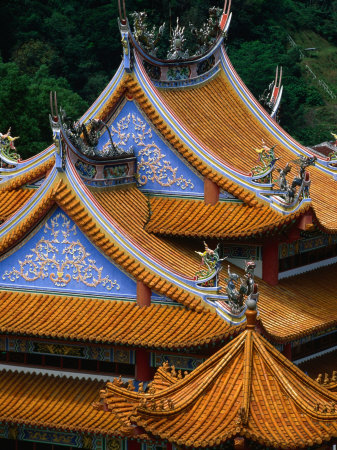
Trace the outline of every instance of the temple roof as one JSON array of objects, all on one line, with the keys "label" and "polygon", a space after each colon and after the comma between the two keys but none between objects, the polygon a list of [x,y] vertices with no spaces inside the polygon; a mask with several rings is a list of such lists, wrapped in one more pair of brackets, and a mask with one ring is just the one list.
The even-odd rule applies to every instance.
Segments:
[{"label": "temple roof", "polygon": [[62,339],[85,342],[146,347],[165,349],[176,349],[193,348],[224,340],[240,330],[240,327],[232,327],[214,313],[199,313],[176,306],[153,304],[149,307],[141,308],[134,302],[75,297],[61,295],[0,291],[0,302],[2,313],[0,320],[0,334],[9,334],[43,338]]},{"label": "temple roof", "polygon": [[[289,145],[284,145],[284,137],[289,138],[279,126],[278,134],[273,134],[265,121],[254,112],[234,88],[233,82],[225,71],[221,69],[220,74],[207,83],[188,89],[160,89],[159,94],[168,110],[177,117],[185,129],[208,149],[210,154],[219,160],[232,166],[234,170],[248,174],[258,162],[256,148],[260,148],[262,139],[268,146],[277,145],[275,152],[282,159],[276,164],[281,168],[298,156],[298,149],[289,149]],[[312,181],[310,192],[313,208],[321,226],[326,231],[335,232],[337,228],[337,204],[333,201],[336,190],[336,184],[332,175],[324,172],[316,167],[309,168]]]},{"label": "temple roof", "polygon": [[254,318],[250,315],[246,330],[192,372],[179,380],[174,369],[168,375],[166,365],[159,369],[159,374],[148,394],[136,393],[122,388],[116,383],[107,383],[106,390],[101,392],[101,407],[116,414],[129,430],[132,436],[132,423],[140,426],[148,433],[176,444],[197,447],[219,446],[235,436],[242,436],[266,446],[289,448],[306,447],[321,443],[337,436],[337,425],[336,394],[330,392],[308,377],[281,354],[258,333],[254,329]]},{"label": "temple roof", "polygon": [[31,197],[34,193],[34,190],[30,189],[19,189],[21,188],[11,191],[0,191],[0,221],[4,221],[13,214],[27,202]]},{"label": "temple roof", "polygon": [[0,375],[0,419],[1,423],[22,424],[28,426],[41,427],[72,432],[107,434],[118,436],[122,434],[120,429],[121,425],[118,419],[114,416],[95,411],[90,407],[91,403],[97,399],[99,390],[103,387],[104,383],[85,379],[36,374],[1,370]]},{"label": "temple roof", "polygon": [[282,216],[278,213],[266,205],[259,204],[255,206],[250,206],[244,203],[228,202],[219,202],[215,205],[207,205],[201,200],[173,199],[152,197],[150,200],[150,208],[151,214],[150,219],[146,226],[146,230],[158,234],[164,235],[219,238],[244,238],[262,235],[266,232],[271,233],[277,233],[293,223],[308,207],[301,208],[301,210],[287,216]]}]

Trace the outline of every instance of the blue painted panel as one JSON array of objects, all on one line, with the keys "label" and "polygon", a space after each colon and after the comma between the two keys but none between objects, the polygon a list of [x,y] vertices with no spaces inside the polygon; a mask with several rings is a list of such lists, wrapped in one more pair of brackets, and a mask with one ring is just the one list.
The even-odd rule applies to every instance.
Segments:
[{"label": "blue painted panel", "polygon": [[62,210],[58,208],[44,223],[37,233],[20,248],[1,262],[0,279],[0,286],[14,286],[20,288],[43,289],[71,293],[75,295],[92,294],[116,297],[136,297],[136,283],[102,255],[91,243],[70,218],[64,214]]},{"label": "blue painted panel", "polygon": [[[115,144],[121,148],[127,150],[132,146],[137,158],[137,164],[140,188],[146,191],[184,195],[203,196],[204,187],[203,180],[193,172],[186,162],[179,158],[157,134],[132,101],[128,101],[124,106],[110,127],[112,138]],[[98,148],[103,151],[110,143],[108,132],[106,130],[100,137]]]}]

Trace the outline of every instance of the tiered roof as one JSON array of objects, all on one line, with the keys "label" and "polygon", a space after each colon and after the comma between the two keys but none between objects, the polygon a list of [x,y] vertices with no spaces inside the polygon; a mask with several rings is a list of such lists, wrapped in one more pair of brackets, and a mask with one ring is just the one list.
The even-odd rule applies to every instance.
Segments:
[{"label": "tiered roof", "polygon": [[143,309],[133,302],[74,297],[63,295],[52,295],[17,292],[0,291],[2,314],[0,320],[0,334],[7,334],[45,338],[106,344],[126,345],[137,347],[148,347],[156,349],[175,349],[194,348],[223,340],[239,331],[240,327],[232,327],[215,313],[202,314],[174,306],[153,304],[149,307]]},{"label": "tiered roof", "polygon": [[288,448],[305,447],[328,441],[337,436],[337,422],[336,395],[327,390],[308,377],[281,354],[259,334],[254,329],[256,311],[249,311],[247,330],[242,333],[191,373],[183,378],[173,370],[169,373],[166,365],[159,369],[149,392],[144,394],[132,392],[121,387],[116,383],[108,383],[105,391],[101,391],[101,404],[95,407],[111,411],[124,423],[125,432],[132,436],[134,430],[133,425],[138,425],[152,435],[179,445],[198,447],[219,446],[234,437],[241,436],[267,446]]},{"label": "tiered roof", "polygon": [[305,205],[297,212],[287,216],[282,216],[266,205],[260,204],[251,207],[245,203],[227,202],[220,202],[215,205],[207,205],[201,200],[196,200],[161,198],[150,198],[151,217],[145,229],[150,232],[161,235],[213,238],[232,239],[243,239],[257,236],[262,237],[266,231],[270,234],[277,234],[285,230],[309,208]]},{"label": "tiered roof", "polygon": [[105,383],[88,379],[46,375],[1,370],[0,375],[0,419],[1,423],[18,424],[23,424],[27,426],[48,428],[62,431],[99,434],[108,434],[116,436],[122,435],[119,421],[115,415],[107,415],[102,412],[98,412],[89,406],[97,397],[99,391]]}]

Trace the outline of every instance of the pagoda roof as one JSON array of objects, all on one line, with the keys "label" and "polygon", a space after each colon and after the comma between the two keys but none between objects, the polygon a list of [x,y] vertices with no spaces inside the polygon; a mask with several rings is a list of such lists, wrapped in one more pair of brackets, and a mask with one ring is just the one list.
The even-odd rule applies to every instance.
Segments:
[{"label": "pagoda roof", "polygon": [[237,332],[242,328],[231,326],[214,313],[199,313],[177,306],[156,304],[143,308],[139,307],[135,302],[98,299],[81,297],[74,297],[63,295],[5,291],[0,291],[0,302],[2,313],[0,320],[0,334],[8,334],[32,337],[57,339],[105,344],[125,345],[137,347],[147,347],[157,349],[190,349],[221,341]]},{"label": "pagoda roof", "polygon": [[20,424],[28,426],[48,428],[62,431],[113,435],[118,436],[123,435],[120,422],[114,414],[109,415],[95,411],[90,407],[91,403],[97,399],[98,391],[104,386],[104,382],[81,378],[73,378],[21,372],[3,369],[0,373],[0,419],[1,423]]},{"label": "pagoda roof", "polygon": [[[121,387],[116,383],[107,383],[106,389],[101,392],[101,403],[100,408],[111,411],[119,417],[132,436],[132,425],[138,425],[151,435],[178,445],[201,447],[219,446],[230,439],[241,436],[267,446],[287,448],[306,447],[328,441],[337,436],[337,425],[336,394],[329,391],[308,377],[254,330],[254,318],[249,316],[246,330],[184,378],[178,377],[174,368],[168,374],[166,365],[159,369],[159,373],[148,393],[136,393]],[[250,310],[247,314],[256,313]]]},{"label": "pagoda roof", "polygon": [[266,205],[261,204],[250,206],[242,202],[219,202],[215,205],[206,204],[201,200],[176,199],[160,197],[151,197],[150,202],[151,215],[146,227],[147,231],[162,235],[182,236],[212,238],[247,238],[266,233],[277,233],[284,230],[288,226],[309,208],[306,204],[300,210],[287,216],[283,216]]}]

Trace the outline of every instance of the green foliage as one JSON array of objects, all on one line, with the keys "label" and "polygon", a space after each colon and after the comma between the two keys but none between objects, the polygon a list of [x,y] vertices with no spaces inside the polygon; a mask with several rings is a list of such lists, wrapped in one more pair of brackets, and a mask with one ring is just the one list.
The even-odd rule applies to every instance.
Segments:
[{"label": "green foliage", "polygon": [[[17,144],[18,150],[25,156],[40,151],[51,142],[50,130],[48,121],[49,103],[49,90],[57,90],[59,103],[67,109],[68,114],[79,117],[104,88],[118,66],[121,58],[120,34],[117,26],[118,0],[68,0],[64,3],[57,0],[13,0],[0,3],[0,13],[2,20],[0,31],[0,54],[5,62],[0,62],[0,131],[11,125],[14,133],[21,135]],[[232,0],[233,17],[228,42],[230,56],[239,74],[257,98],[273,79],[277,65],[282,65],[284,73],[283,83],[285,87],[281,113],[281,124],[293,135],[306,144],[316,144],[321,138],[328,139],[327,130],[335,128],[336,112],[328,108],[329,101],[322,90],[306,73],[299,58],[299,52],[289,46],[288,34],[299,36],[308,31],[330,42],[330,47],[324,50],[325,58],[317,59],[317,66],[310,62],[315,71],[324,66],[335,67],[337,36],[337,0]],[[177,16],[188,31],[190,21],[199,28],[205,20],[211,6],[223,7],[224,0],[126,0],[128,12],[146,10],[152,23],[158,25],[166,20],[168,34],[175,25]],[[331,70],[327,80],[337,90],[335,73]],[[161,42],[160,57],[165,55],[167,47]],[[189,36],[188,41],[195,44],[193,36]],[[310,111],[321,111],[317,115]]]},{"label": "green foliage", "polygon": [[14,63],[5,63],[0,60],[0,130],[4,133],[11,125],[12,129],[12,135],[20,135],[20,140],[16,141],[16,145],[18,152],[22,157],[26,158],[41,151],[51,143],[52,139],[48,118],[49,112],[49,92],[53,90],[57,91],[59,104],[62,104],[70,116],[77,117],[87,108],[87,103],[77,94],[72,92],[66,79],[62,78],[57,79],[50,76],[46,65],[42,65],[33,76],[29,76],[21,72],[18,66]]}]

